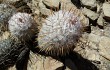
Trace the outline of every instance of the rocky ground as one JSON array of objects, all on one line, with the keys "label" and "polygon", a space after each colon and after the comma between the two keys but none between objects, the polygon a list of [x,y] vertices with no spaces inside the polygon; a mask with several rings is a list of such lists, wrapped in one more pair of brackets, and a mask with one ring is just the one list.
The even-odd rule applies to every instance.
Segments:
[{"label": "rocky ground", "polygon": [[[83,34],[73,52],[69,53],[68,55],[59,57],[51,56],[46,56],[36,53],[30,52],[29,57],[29,59],[27,65],[27,70],[110,70],[110,1],[108,0],[0,0],[0,23],[2,23],[7,22],[3,20],[5,19],[8,20],[12,14],[19,11],[20,12],[26,12],[32,14],[37,23],[38,23],[39,27],[39,29],[42,24],[42,21],[51,14],[52,9],[53,11],[63,9],[63,8],[67,10],[71,8],[71,6],[74,10],[72,11],[79,16],[82,23],[86,26],[88,26],[87,31]],[[16,70],[14,66],[12,67],[10,67],[9,70]],[[79,11],[76,11],[77,10]]]}]

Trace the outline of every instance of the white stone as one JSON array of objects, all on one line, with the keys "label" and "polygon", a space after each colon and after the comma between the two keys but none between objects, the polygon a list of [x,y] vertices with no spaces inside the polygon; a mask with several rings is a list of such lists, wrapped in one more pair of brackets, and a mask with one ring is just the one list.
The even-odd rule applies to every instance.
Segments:
[{"label": "white stone", "polygon": [[47,5],[51,7],[59,7],[60,0],[43,0],[43,2]]},{"label": "white stone", "polygon": [[97,21],[98,25],[103,26],[104,26],[104,20],[102,16],[103,15],[100,15]]},{"label": "white stone", "polygon": [[32,52],[30,52],[30,56],[29,54],[30,60],[28,62],[27,70],[57,70],[55,69],[63,67],[63,63],[57,60],[52,58],[53,57],[47,57],[36,54],[35,54]]},{"label": "white stone", "polygon": [[99,53],[109,59],[110,59],[110,38],[102,36],[99,44],[99,51],[100,49]]},{"label": "white stone", "polygon": [[44,15],[51,15],[52,11],[51,13],[51,10],[46,8],[46,7],[42,2],[41,0],[39,3],[40,12]]},{"label": "white stone", "polygon": [[105,16],[109,18],[110,20],[110,4],[108,3],[104,3],[102,7],[104,15]]},{"label": "white stone", "polygon": [[91,42],[98,43],[100,40],[100,36],[96,35],[91,33],[89,36],[88,40]]},{"label": "white stone", "polygon": [[12,4],[18,1],[21,1],[19,0],[4,0],[1,2],[5,3]]},{"label": "white stone", "polygon": [[85,15],[89,17],[90,19],[95,20],[99,17],[99,14],[98,14],[94,12],[89,9],[85,8],[83,8],[82,11]]},{"label": "white stone", "polygon": [[86,6],[89,6],[93,8],[94,7],[96,7],[96,2],[97,4],[96,0],[81,0],[81,3]]},{"label": "white stone", "polygon": [[100,61],[100,57],[98,53],[98,52],[95,51],[90,49],[87,49],[86,51],[86,55],[89,60],[96,61]]}]

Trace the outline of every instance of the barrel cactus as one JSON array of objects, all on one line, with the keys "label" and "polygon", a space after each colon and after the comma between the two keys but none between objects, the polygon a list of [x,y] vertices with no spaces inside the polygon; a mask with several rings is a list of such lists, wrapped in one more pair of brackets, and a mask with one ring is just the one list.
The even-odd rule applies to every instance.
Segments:
[{"label": "barrel cactus", "polygon": [[19,38],[20,39],[28,40],[32,38],[31,37],[34,35],[36,28],[36,24],[34,20],[31,15],[26,13],[21,13],[19,12],[15,14],[10,18],[9,22],[8,20],[9,25],[9,29],[12,35]]},{"label": "barrel cactus", "polygon": [[56,12],[52,15],[47,18],[46,19],[44,23],[43,23],[38,35],[38,49],[39,47],[40,51],[43,51],[48,54],[62,55],[67,53],[71,50],[73,50],[74,46],[77,42],[80,37],[81,37],[82,33],[82,27],[83,27],[79,19],[79,17],[78,17],[71,12],[69,11],[61,10],[57,12]]}]

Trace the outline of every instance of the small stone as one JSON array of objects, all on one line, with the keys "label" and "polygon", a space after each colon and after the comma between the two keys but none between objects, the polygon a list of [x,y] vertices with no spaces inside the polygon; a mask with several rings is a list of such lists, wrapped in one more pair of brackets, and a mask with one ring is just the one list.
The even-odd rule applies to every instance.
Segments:
[{"label": "small stone", "polygon": [[100,41],[99,44],[99,53],[104,56],[110,60],[110,38],[108,37],[106,37],[102,36]]},{"label": "small stone", "polygon": [[98,43],[100,40],[100,36],[96,35],[91,33],[88,38],[89,41],[91,42]]},{"label": "small stone", "polygon": [[18,1],[21,1],[19,0],[3,0],[2,3],[12,4]]},{"label": "small stone", "polygon": [[96,3],[97,3],[96,0],[81,0],[82,5],[92,8],[96,7],[97,6]]},{"label": "small stone", "polygon": [[110,23],[109,26],[107,26],[104,30],[104,35],[110,38]]},{"label": "small stone", "polygon": [[89,42],[89,45],[91,49],[97,50],[98,48],[96,44],[92,42]]},{"label": "small stone", "polygon": [[53,57],[47,57],[37,54],[32,53],[34,52],[30,52],[29,58],[31,59],[28,61],[27,70],[56,70],[60,68],[62,69],[60,70],[62,70],[63,64],[63,63],[57,60],[52,58]]},{"label": "small stone", "polygon": [[51,13],[51,10],[46,8],[46,7],[42,2],[42,1],[39,2],[40,12],[44,15],[51,15],[52,11]]},{"label": "small stone", "polygon": [[97,13],[100,13],[101,11],[101,4],[97,4]]},{"label": "small stone", "polygon": [[82,10],[83,13],[88,17],[93,20],[96,20],[99,16],[100,15],[92,11],[91,10],[84,7]]},{"label": "small stone", "polygon": [[30,8],[32,10],[33,14],[39,15],[40,13],[40,8],[42,7],[39,6],[40,0],[32,0],[32,1],[27,3],[27,4]]},{"label": "small stone", "polygon": [[[77,47],[73,50],[75,51],[82,55],[83,57],[84,58],[90,60],[92,64],[93,63],[99,70],[109,70],[110,68],[110,24],[109,25],[108,23],[104,29],[101,29],[96,26],[97,27],[91,26],[91,33],[86,35],[87,36],[83,37],[83,39],[87,38],[87,40],[84,46],[83,46],[79,44],[79,46],[75,46]],[[81,41],[83,44],[82,40]]]},{"label": "small stone", "polygon": [[110,19],[110,4],[108,3],[104,3],[102,7],[104,15],[109,21]]},{"label": "small stone", "polygon": [[89,60],[96,61],[100,61],[100,57],[98,53],[98,52],[95,51],[90,49],[86,49],[86,55]]},{"label": "small stone", "polygon": [[102,15],[100,15],[97,21],[98,25],[100,26],[104,26],[104,20]]},{"label": "small stone", "polygon": [[60,0],[43,0],[43,1],[47,6],[54,7],[59,7]]}]

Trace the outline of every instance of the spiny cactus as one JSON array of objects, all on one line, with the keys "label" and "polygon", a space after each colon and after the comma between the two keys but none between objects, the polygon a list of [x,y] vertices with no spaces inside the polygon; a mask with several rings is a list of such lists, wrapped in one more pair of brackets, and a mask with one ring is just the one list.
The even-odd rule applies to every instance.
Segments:
[{"label": "spiny cactus", "polygon": [[0,4],[0,37],[2,35],[4,31],[7,31],[8,27],[7,29],[8,24],[7,23],[10,17],[15,13],[16,13],[16,12],[15,8],[9,5],[5,4]]},{"label": "spiny cactus", "polygon": [[[8,23],[8,27],[7,27],[9,31],[5,32],[4,30],[0,37],[0,69],[4,70],[11,65],[15,64],[16,63],[17,70],[18,69],[20,70],[24,67],[21,65],[19,68],[19,63],[20,65],[19,61],[22,61],[22,57],[25,62],[24,58],[25,59],[26,59],[25,57],[27,53],[28,51],[29,53],[29,43],[28,45],[26,41],[28,40],[28,41],[34,36],[36,28],[36,24],[34,20],[31,15],[26,13],[21,13],[19,12],[15,14],[9,19]],[[5,26],[6,25],[2,26],[5,27]],[[23,65],[24,63],[22,62]],[[18,65],[17,63],[18,61]]]},{"label": "spiny cactus", "polygon": [[33,36],[36,26],[36,24],[34,20],[30,14],[24,13],[19,13],[21,12],[14,14],[8,22],[9,24],[9,29],[12,35],[21,39],[27,40],[31,38]]},{"label": "spiny cactus", "polygon": [[[0,38],[0,68],[1,70],[5,70],[6,68],[14,64],[15,64],[15,63],[19,58],[19,56],[21,56],[20,59],[22,58],[21,54],[23,50],[24,51],[27,47],[27,45],[23,42],[19,40],[19,39],[12,36],[11,35],[9,32],[4,32],[2,36]],[[24,52],[23,55],[25,54]]]},{"label": "spiny cactus", "polygon": [[79,38],[80,38],[82,33],[81,28],[82,30],[82,24],[80,22],[79,17],[78,17],[71,12],[69,11],[61,10],[57,12],[56,12],[52,15],[48,17],[42,25],[42,26],[38,35],[38,46],[41,52],[42,51],[43,51],[49,54],[62,55],[69,52],[71,50],[73,50],[74,46],[77,42]]}]

